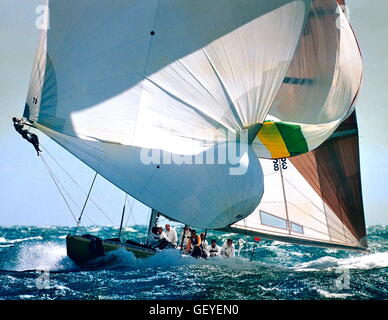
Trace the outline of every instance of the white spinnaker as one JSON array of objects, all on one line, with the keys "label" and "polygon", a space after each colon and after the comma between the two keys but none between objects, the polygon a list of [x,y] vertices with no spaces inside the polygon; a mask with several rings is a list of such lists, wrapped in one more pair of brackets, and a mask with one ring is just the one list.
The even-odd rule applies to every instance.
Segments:
[{"label": "white spinnaker", "polygon": [[[355,37],[350,25],[340,7],[333,1],[314,1],[312,6],[294,57],[282,85],[275,98],[268,113],[267,120],[280,121],[300,125],[310,152],[322,144],[351,113],[361,84],[363,68],[361,54]],[[260,157],[271,158],[271,155],[257,137],[254,142],[256,144],[255,150]]]},{"label": "white spinnaker", "polygon": [[230,175],[230,169],[237,164],[163,165],[159,166],[144,164],[140,158],[141,148],[154,148],[172,154],[195,156],[218,147],[215,142],[227,140],[225,130],[240,131],[246,126],[263,121],[282,82],[295,51],[311,0],[236,1],[148,0],[116,0],[108,4],[105,0],[85,1],[66,0],[50,0],[50,28],[47,33],[47,55],[43,45],[37,56],[45,68],[43,85],[31,84],[25,115],[42,131],[117,186],[149,206],[177,220],[197,227],[210,228],[223,227],[249,214],[259,203],[263,190],[261,168],[250,145],[239,163],[246,173],[242,175]]},{"label": "white spinnaker", "polygon": [[258,235],[266,238],[289,242],[293,242],[303,244],[314,244],[323,246],[344,247],[353,247],[362,249],[362,245],[358,242],[352,234],[309,184],[292,164],[290,161],[285,161],[286,169],[282,168],[282,163],[280,159],[276,166],[272,160],[261,159],[260,161],[264,172],[264,181],[265,191],[261,202],[254,212],[246,218],[230,226],[233,232],[241,232],[253,235]]}]

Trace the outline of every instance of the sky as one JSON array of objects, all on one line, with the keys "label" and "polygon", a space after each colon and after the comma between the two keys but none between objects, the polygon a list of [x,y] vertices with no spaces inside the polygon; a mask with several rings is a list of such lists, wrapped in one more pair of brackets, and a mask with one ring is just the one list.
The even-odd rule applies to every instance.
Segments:
[{"label": "sky", "polygon": [[[56,189],[54,184],[40,157],[36,156],[34,149],[28,144],[14,131],[11,121],[12,116],[22,116],[37,42],[38,32],[35,26],[37,14],[35,10],[45,0],[0,0],[0,10],[3,14],[0,23],[0,183],[0,226],[25,225],[74,225],[74,220]],[[387,188],[388,130],[387,126],[388,114],[388,21],[386,14],[388,7],[388,0],[348,0],[349,17],[361,47],[364,63],[364,73],[363,84],[357,104],[357,112],[359,124],[361,169],[364,206],[367,225],[388,224],[388,193]],[[57,145],[43,134],[39,134],[41,143],[77,181],[83,193],[46,153],[45,158],[74,200],[72,207],[78,216],[94,175],[93,171],[69,153]],[[109,217],[110,221],[89,201],[85,211],[84,225],[99,224],[104,225],[119,224],[125,194],[99,176],[96,181],[91,196],[102,210]],[[130,198],[129,203],[133,206],[127,225],[145,224],[149,213],[149,208]]]}]

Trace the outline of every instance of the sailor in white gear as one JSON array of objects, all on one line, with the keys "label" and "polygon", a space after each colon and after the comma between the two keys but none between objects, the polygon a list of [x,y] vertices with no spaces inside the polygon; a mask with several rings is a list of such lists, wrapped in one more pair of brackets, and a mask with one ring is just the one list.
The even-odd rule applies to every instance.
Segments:
[{"label": "sailor in white gear", "polygon": [[210,257],[212,257],[219,256],[220,252],[220,247],[216,244],[216,240],[214,239],[210,241],[212,242],[211,243],[209,247],[208,248],[208,253]]},{"label": "sailor in white gear", "polygon": [[228,239],[224,244],[221,250],[221,256],[226,257],[234,257],[235,255],[235,250],[233,242],[231,239]]},{"label": "sailor in white gear", "polygon": [[165,227],[165,232],[164,232],[167,237],[168,240],[172,245],[176,247],[177,245],[177,232],[168,224],[166,224]]},{"label": "sailor in white gear", "polygon": [[158,227],[159,240],[162,241],[164,238],[168,243],[169,241],[169,239],[166,233],[164,232],[162,227]]}]

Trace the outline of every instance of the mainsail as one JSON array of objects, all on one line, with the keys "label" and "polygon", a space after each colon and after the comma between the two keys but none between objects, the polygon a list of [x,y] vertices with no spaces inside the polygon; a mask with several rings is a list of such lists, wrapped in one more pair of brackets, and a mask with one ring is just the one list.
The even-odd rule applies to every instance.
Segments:
[{"label": "mainsail", "polygon": [[326,210],[334,213],[344,226],[342,227],[351,233],[351,237],[357,240],[360,246],[367,247],[365,222],[362,195],[359,154],[358,131],[355,110],[350,117],[342,123],[329,140],[312,152],[290,159],[293,164],[325,202]]},{"label": "mainsail", "polygon": [[[24,115],[33,125],[125,192],[154,209],[180,222],[200,228],[222,228],[248,216],[259,204],[263,194],[263,174],[258,157],[279,158],[298,155],[312,150],[324,142],[350,113],[361,82],[362,66],[359,52],[354,50],[356,40],[346,19],[334,0],[243,0],[239,1],[187,0],[124,0],[108,1],[49,0],[50,29],[42,30],[25,108]],[[218,161],[227,150],[245,147],[236,162]],[[228,131],[239,137],[248,136],[248,141],[231,138]],[[203,158],[209,154],[214,154],[214,164]],[[238,166],[244,174],[230,174]]]},{"label": "mainsail", "polygon": [[[336,135],[343,127],[341,126],[330,139],[315,150],[306,154],[288,159],[270,160],[260,160],[264,171],[265,192],[260,204],[250,216],[222,230],[293,243],[327,247],[364,250],[367,246],[362,202],[358,160],[358,153],[350,154],[351,149],[357,145],[343,141],[338,146],[336,140]],[[352,164],[351,168],[343,170],[347,164]],[[350,173],[348,180],[341,176]],[[343,136],[340,140],[352,138]],[[340,158],[347,154],[350,158]],[[358,174],[350,171],[358,169]],[[337,144],[337,150],[332,149]],[[353,138],[357,139],[357,133]]]}]

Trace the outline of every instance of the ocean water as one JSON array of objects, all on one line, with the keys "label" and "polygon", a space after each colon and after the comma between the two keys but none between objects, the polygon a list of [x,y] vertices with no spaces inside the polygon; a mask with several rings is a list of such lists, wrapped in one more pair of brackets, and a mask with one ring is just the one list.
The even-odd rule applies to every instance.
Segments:
[{"label": "ocean water", "polygon": [[[388,226],[374,226],[368,228],[368,239],[371,251],[367,254],[353,252],[293,245],[280,242],[263,240],[257,243],[252,237],[216,232],[208,232],[208,240],[215,237],[220,245],[227,238],[246,240],[240,251],[240,258],[216,258],[204,260],[181,256],[178,251],[168,250],[147,259],[137,259],[130,253],[124,250],[118,250],[100,259],[88,268],[81,269],[66,256],[65,236],[69,233],[75,233],[75,228],[57,227],[21,227],[0,228],[0,299],[169,299],[373,299],[388,299]],[[83,233],[88,232],[102,237],[117,234],[117,229],[97,226],[77,231]],[[128,239],[141,240],[144,236],[146,228],[142,226],[135,226],[126,229],[125,235]],[[257,244],[251,262],[252,250]]]}]

